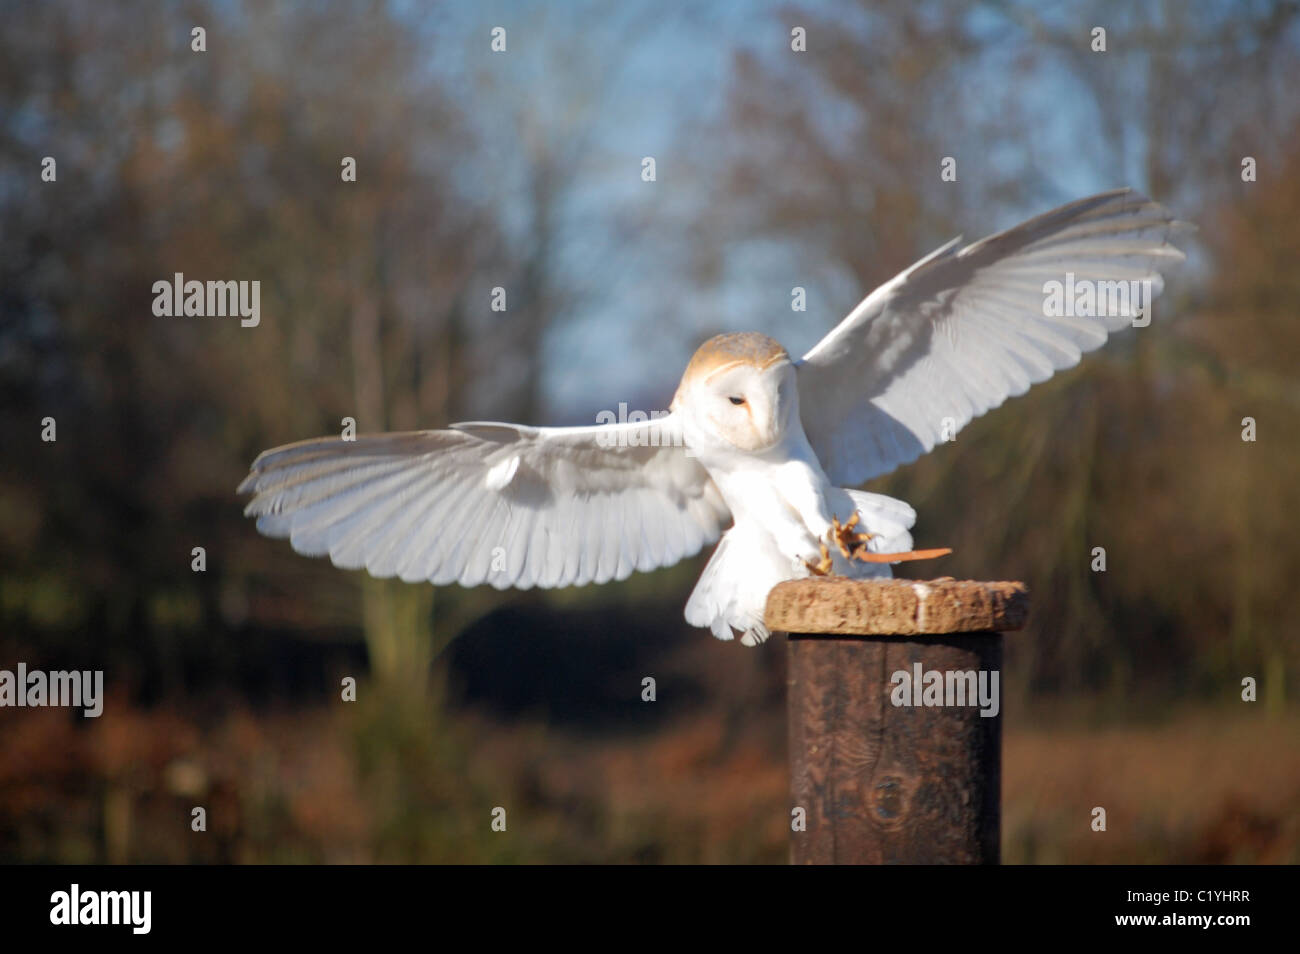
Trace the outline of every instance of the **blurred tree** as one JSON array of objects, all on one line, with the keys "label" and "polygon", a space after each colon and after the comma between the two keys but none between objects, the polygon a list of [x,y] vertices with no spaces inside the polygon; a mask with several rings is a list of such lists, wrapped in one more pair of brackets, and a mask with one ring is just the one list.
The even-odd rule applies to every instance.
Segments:
[{"label": "blurred tree", "polygon": [[[465,416],[466,379],[475,366],[470,326],[487,311],[479,272],[514,268],[492,212],[457,181],[474,163],[475,138],[424,62],[430,53],[389,7],[356,10],[351,4],[214,6],[170,11],[161,30],[138,30],[155,6],[83,4],[14,8],[0,87],[4,215],[17,226],[4,232],[4,437],[8,446],[29,446],[34,422],[47,413],[58,419],[60,442],[42,453],[6,460],[7,519],[23,525],[2,552],[11,604],[52,599],[116,635],[149,633],[164,659],[172,637],[240,623],[269,624],[290,610],[300,625],[335,625],[357,620],[352,586],[326,564],[295,560],[278,544],[256,538],[239,519],[232,487],[255,452],[267,446],[341,428],[342,417],[354,417],[361,431],[420,426]],[[362,626],[378,673],[423,678],[430,653],[431,589],[365,583]],[[262,324],[247,330],[234,321],[157,318],[150,313],[152,283],[180,271],[188,278],[260,280]],[[204,577],[189,572],[190,546],[206,546],[211,566]],[[39,158],[50,152],[60,161],[57,183],[39,181]],[[189,24],[207,24],[208,52],[190,51]],[[498,338],[494,352],[532,354],[527,343]],[[356,159],[356,181],[343,180],[344,157]]]}]

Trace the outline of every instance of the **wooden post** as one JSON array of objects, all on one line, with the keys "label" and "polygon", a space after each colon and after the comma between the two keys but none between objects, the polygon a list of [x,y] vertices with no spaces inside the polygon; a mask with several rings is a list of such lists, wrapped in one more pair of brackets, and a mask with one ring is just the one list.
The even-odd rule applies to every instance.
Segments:
[{"label": "wooden post", "polygon": [[[788,712],[792,806],[806,811],[806,830],[791,832],[793,863],[998,863],[1000,833],[1002,632],[1023,627],[1029,601],[1024,584],[957,581],[951,579],[858,581],[825,577],[784,582],[770,592],[765,612],[768,628],[789,633]],[[944,702],[951,703],[970,682],[948,673],[985,672],[985,688],[992,693],[992,673],[998,673],[997,714],[982,715],[979,697],[964,704],[896,705],[895,701],[925,702],[925,673],[940,672]],[[921,685],[910,686],[920,664]],[[937,700],[931,677],[929,702]],[[907,672],[907,683],[893,674]]]}]

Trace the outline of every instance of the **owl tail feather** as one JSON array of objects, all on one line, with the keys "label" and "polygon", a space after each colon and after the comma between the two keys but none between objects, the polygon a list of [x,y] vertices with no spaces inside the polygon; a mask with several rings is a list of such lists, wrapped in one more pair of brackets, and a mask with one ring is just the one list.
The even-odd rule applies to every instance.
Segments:
[{"label": "owl tail feather", "polygon": [[725,533],[699,579],[686,605],[685,618],[691,625],[710,629],[718,639],[732,640],[739,630],[742,645],[753,646],[765,641],[770,634],[763,617],[767,594],[773,586],[792,575],[789,561],[782,558],[762,529],[754,524],[739,523]]}]

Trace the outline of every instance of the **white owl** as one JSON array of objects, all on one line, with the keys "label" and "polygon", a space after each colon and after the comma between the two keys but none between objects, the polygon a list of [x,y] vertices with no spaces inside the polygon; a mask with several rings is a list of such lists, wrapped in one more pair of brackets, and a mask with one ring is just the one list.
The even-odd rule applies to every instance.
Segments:
[{"label": "white owl", "polygon": [[686,621],[751,646],[768,637],[763,611],[769,589],[783,580],[830,572],[850,576],[890,575],[887,560],[910,550],[914,511],[906,502],[850,488],[914,460],[973,419],[1077,361],[1122,326],[1143,323],[1163,283],[1160,269],[1185,257],[1169,240],[1182,226],[1163,207],[1128,189],[1082,199],[968,246],[951,241],[870,294],[816,346],[796,362],[777,341],[757,333],[718,335],[699,348],[687,367],[667,415],[640,423],[554,428],[473,421],[438,430],[315,439],[265,451],[238,490],[254,494],[246,509],[264,535],[288,538],[297,552],[404,581],[528,588],[602,583],[674,563],[721,539],[685,607]]}]

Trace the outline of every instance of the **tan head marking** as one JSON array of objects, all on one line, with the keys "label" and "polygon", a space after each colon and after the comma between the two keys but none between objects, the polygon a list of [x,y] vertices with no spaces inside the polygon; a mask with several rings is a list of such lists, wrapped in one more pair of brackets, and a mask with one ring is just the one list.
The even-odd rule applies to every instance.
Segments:
[{"label": "tan head marking", "polygon": [[688,364],[671,405],[676,406],[684,388],[693,381],[706,379],[720,370],[738,364],[750,364],[758,370],[762,370],[782,360],[789,361],[789,354],[779,342],[765,335],[755,332],[742,332],[718,335],[704,342],[697,350]]}]

